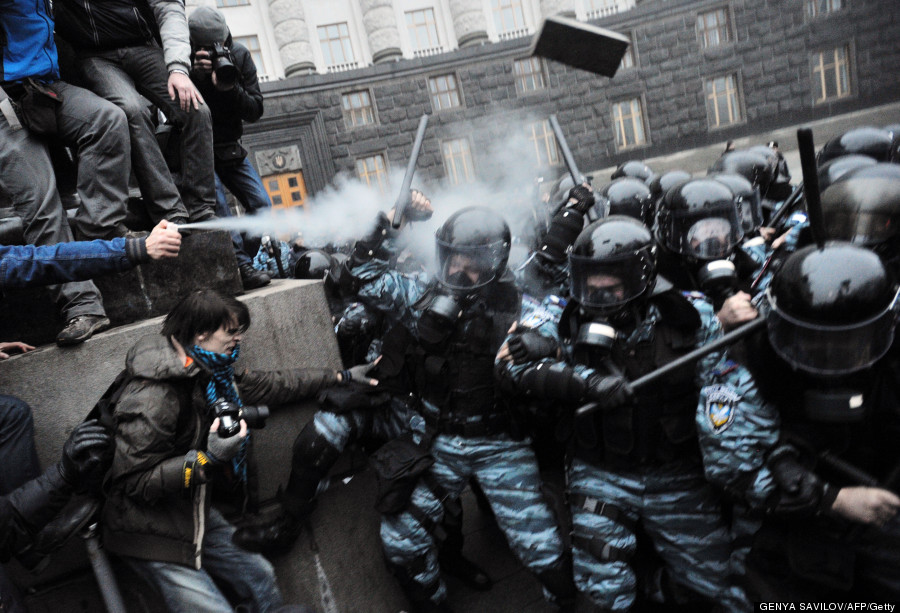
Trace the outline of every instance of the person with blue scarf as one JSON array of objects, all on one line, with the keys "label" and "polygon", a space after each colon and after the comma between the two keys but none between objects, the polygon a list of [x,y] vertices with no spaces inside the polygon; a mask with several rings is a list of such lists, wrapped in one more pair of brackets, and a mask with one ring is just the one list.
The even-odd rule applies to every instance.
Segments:
[{"label": "person with blue scarf", "polygon": [[156,585],[170,611],[217,612],[234,610],[215,582],[223,584],[254,612],[278,611],[283,606],[272,566],[264,557],[244,551],[231,543],[234,527],[209,505],[211,480],[217,472],[232,471],[240,478],[249,438],[246,421],[241,420],[239,433],[222,438],[213,405],[223,399],[238,406],[260,403],[275,405],[297,401],[318,394],[322,389],[349,379],[348,374],[328,369],[289,369],[277,371],[234,371],[242,337],[251,323],[247,307],[235,298],[208,289],[194,291],[180,301],[167,316],[160,333],[143,337],[129,350],[125,364],[130,376],[116,406],[115,458],[106,482],[108,494],[101,521],[104,545]]}]

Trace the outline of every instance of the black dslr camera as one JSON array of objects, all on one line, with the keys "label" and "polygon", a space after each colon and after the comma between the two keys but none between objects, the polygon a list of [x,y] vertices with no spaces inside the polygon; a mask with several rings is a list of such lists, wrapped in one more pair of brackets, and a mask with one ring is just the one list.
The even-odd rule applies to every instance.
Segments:
[{"label": "black dslr camera", "polygon": [[218,398],[213,405],[214,414],[221,421],[217,431],[220,438],[227,438],[237,434],[240,430],[240,419],[246,420],[248,428],[255,429],[263,428],[270,413],[268,405],[246,405],[242,407],[223,398]]},{"label": "black dslr camera", "polygon": [[223,42],[216,42],[209,46],[199,46],[193,49],[194,57],[198,51],[203,51],[207,52],[212,63],[217,83],[227,87],[235,84],[239,76],[239,72],[236,66],[234,65],[230,47],[225,46]]}]

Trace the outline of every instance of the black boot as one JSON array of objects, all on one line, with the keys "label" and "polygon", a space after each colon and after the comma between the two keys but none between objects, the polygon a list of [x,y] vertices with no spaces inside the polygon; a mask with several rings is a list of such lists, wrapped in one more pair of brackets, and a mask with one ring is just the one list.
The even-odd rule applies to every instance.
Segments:
[{"label": "black boot", "polygon": [[271,281],[269,275],[262,271],[253,268],[251,264],[246,263],[239,266],[239,270],[244,290],[249,290],[254,289],[268,285]]},{"label": "black boot", "polygon": [[83,528],[96,518],[101,506],[100,500],[91,495],[75,495],[51,522],[44,526],[35,536],[31,544],[24,550],[17,554],[17,559],[24,568],[34,573],[40,573],[49,564],[52,554],[56,552]]},{"label": "black boot", "polygon": [[236,530],[232,537],[232,542],[244,550],[269,555],[280,555],[289,552],[302,532],[305,525],[305,519],[286,512],[282,509],[274,520],[264,523],[242,527]]},{"label": "black boot", "polygon": [[492,579],[488,575],[482,568],[458,552],[442,551],[439,557],[439,562],[441,570],[458,579],[471,589],[479,591],[487,591],[491,589],[493,585]]}]

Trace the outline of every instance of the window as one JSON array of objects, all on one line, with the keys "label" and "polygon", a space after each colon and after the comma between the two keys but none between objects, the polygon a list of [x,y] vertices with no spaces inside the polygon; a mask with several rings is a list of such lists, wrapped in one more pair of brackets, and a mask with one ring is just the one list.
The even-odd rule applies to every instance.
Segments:
[{"label": "window", "polygon": [[559,165],[559,155],[555,135],[548,120],[541,120],[530,125],[530,134],[529,139],[533,144],[538,167],[544,167]]},{"label": "window", "polygon": [[708,48],[724,44],[731,40],[730,26],[727,8],[722,8],[698,15],[697,27],[701,48]]},{"label": "window", "polygon": [[411,46],[413,51],[423,51],[439,47],[440,43],[433,8],[405,12],[407,28],[409,34]]},{"label": "window", "polygon": [[216,0],[216,4],[218,8],[222,8],[251,5],[249,0]]},{"label": "window", "polygon": [[259,39],[257,35],[250,35],[248,36],[241,36],[233,37],[233,41],[240,43],[246,47],[250,51],[251,57],[255,65],[259,75],[266,75],[267,73],[263,60]]},{"label": "window", "polygon": [[269,175],[263,178],[264,185],[275,209],[299,206],[306,207],[307,192],[302,172],[297,171],[274,175]]},{"label": "window", "polygon": [[837,11],[842,8],[842,0],[805,0],[807,16],[811,18]]},{"label": "window", "polygon": [[615,130],[617,148],[621,149],[646,143],[643,120],[642,105],[638,98],[613,104],[613,123]]},{"label": "window", "polygon": [[369,157],[358,159],[356,162],[357,173],[361,181],[365,182],[369,187],[376,187],[383,194],[387,193],[388,180],[384,154],[377,154]]},{"label": "window", "polygon": [[525,59],[516,60],[514,64],[514,72],[516,79],[516,89],[517,93],[522,93],[539,90],[546,88],[546,82],[542,60],[538,57],[533,56]]},{"label": "window", "polygon": [[326,66],[332,67],[355,62],[353,51],[350,39],[348,26],[346,22],[342,23],[327,25],[318,27],[319,38]]},{"label": "window", "polygon": [[709,126],[715,128],[741,122],[743,118],[739,97],[736,74],[705,80],[705,92]]},{"label": "window", "polygon": [[619,67],[620,69],[631,68],[635,66],[635,56],[633,46],[633,44],[629,44],[623,56]]},{"label": "window", "polygon": [[527,25],[521,0],[492,0],[492,8],[496,30],[500,34],[510,34],[524,31]]},{"label": "window", "polygon": [[461,106],[461,102],[456,79],[454,75],[448,74],[429,78],[429,89],[431,96],[432,107],[434,111],[442,110]]},{"label": "window", "polygon": [[471,148],[468,139],[459,139],[444,141],[442,144],[442,149],[444,164],[449,181],[452,185],[456,185],[473,181],[475,176]]},{"label": "window", "polygon": [[829,51],[816,54],[813,58],[813,89],[816,103],[850,95],[849,52],[849,46],[845,45]]},{"label": "window", "polygon": [[375,123],[375,116],[370,94],[366,89],[359,91],[349,92],[342,95],[342,108],[345,125],[349,128],[373,124]]}]

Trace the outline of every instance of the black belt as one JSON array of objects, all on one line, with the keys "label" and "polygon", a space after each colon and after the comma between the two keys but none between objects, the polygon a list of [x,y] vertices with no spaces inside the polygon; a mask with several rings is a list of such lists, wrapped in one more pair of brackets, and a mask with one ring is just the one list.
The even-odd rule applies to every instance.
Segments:
[{"label": "black belt", "polygon": [[479,437],[508,432],[510,421],[508,416],[501,414],[487,415],[476,421],[463,421],[467,418],[463,416],[457,419],[442,417],[435,417],[426,413],[425,418],[426,423],[440,434],[468,437]]},{"label": "black belt", "polygon": [[633,534],[637,525],[636,521],[631,519],[621,508],[608,502],[604,502],[596,498],[580,494],[569,494],[569,500],[570,508],[582,510],[586,511],[590,513],[603,516],[621,525]]}]

